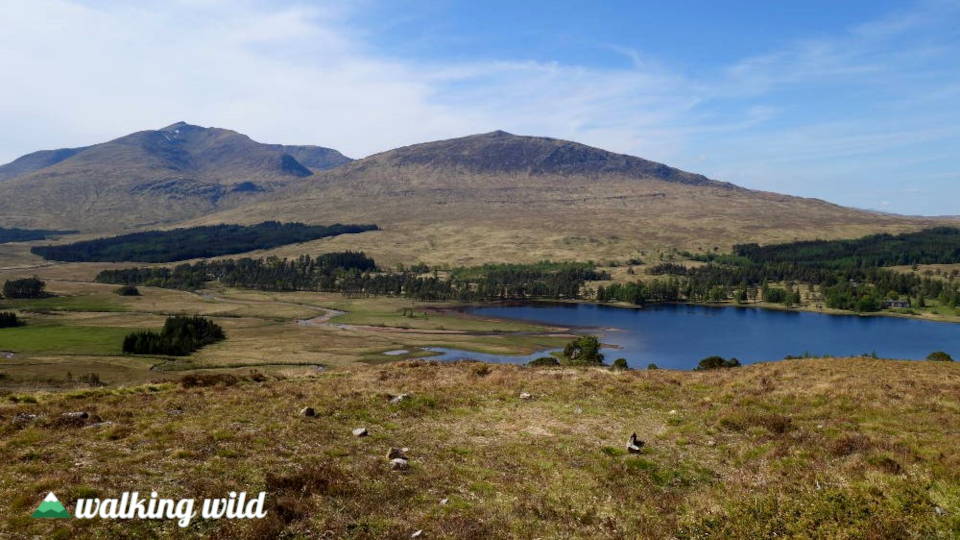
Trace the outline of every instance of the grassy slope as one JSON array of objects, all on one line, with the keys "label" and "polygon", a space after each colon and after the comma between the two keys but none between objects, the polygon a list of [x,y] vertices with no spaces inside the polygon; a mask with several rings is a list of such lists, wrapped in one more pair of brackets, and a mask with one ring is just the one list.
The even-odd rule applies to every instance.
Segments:
[{"label": "grassy slope", "polygon": [[[221,496],[230,490],[269,491],[270,515],[263,521],[193,522],[191,533],[215,533],[223,537],[270,537],[282,531],[309,538],[331,530],[334,537],[402,538],[421,528],[431,537],[729,537],[812,536],[847,538],[953,537],[960,534],[960,431],[960,365],[856,359],[782,361],[711,373],[653,371],[614,373],[603,370],[536,370],[507,366],[405,364],[379,367],[357,367],[308,378],[186,389],[169,384],[135,389],[38,396],[39,403],[3,404],[0,496],[3,533],[70,536],[168,534],[176,530],[172,522],[39,521],[26,517],[49,489],[69,503],[79,496],[115,496],[123,490],[157,490],[167,497]],[[59,412],[85,409],[115,423],[89,429],[56,424]],[[408,446],[412,469],[405,473],[389,472],[384,455],[390,446]],[[643,455],[625,455],[623,444],[634,430],[648,442]],[[398,405],[386,403],[385,393],[413,392],[413,399]],[[9,419],[19,412],[41,415],[35,420],[18,426]],[[319,411],[317,418],[299,417],[296,410],[309,404]],[[351,437],[351,428],[370,428],[370,438]],[[521,391],[534,393],[532,401],[517,398]]]}]

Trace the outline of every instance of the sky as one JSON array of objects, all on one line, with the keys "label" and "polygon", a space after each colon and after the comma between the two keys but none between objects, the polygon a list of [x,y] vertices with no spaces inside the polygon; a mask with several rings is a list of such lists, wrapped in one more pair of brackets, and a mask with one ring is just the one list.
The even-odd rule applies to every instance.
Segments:
[{"label": "sky", "polygon": [[178,121],[234,129],[262,142],[329,146],[355,158],[409,144],[501,129],[516,134],[557,137],[642,157],[751,188],[824,199],[844,205],[907,214],[960,215],[960,0],[646,1],[356,0],[351,2],[222,0],[170,0],[155,3],[101,0],[1,0],[0,11],[0,163],[39,149],[88,145]]}]

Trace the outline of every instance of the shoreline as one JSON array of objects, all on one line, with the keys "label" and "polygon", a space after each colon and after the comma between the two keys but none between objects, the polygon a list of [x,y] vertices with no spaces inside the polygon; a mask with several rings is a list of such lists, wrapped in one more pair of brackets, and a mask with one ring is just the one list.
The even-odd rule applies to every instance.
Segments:
[{"label": "shoreline", "polygon": [[803,306],[789,307],[777,304],[759,302],[740,304],[730,302],[714,303],[686,302],[660,302],[638,305],[621,302],[598,302],[594,300],[582,299],[530,299],[528,300],[512,300],[496,301],[487,303],[479,302],[457,304],[451,308],[481,307],[495,305],[564,304],[586,304],[624,309],[644,309],[650,306],[665,305],[710,307],[719,308],[743,308],[790,312],[801,312],[835,316],[870,317],[887,317],[956,324],[960,323],[960,315],[954,316],[912,314],[883,311],[861,313],[830,308],[817,309],[812,307]]}]

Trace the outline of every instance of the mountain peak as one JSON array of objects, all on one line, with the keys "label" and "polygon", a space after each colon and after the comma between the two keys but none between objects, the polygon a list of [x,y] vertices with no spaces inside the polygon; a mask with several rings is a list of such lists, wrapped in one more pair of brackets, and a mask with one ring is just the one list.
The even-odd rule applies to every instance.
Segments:
[{"label": "mountain peak", "polygon": [[189,127],[198,127],[200,126],[195,126],[183,121],[179,121],[172,124],[162,128],[158,131],[174,131],[182,128]]},{"label": "mountain peak", "polygon": [[373,157],[399,166],[412,165],[460,169],[478,173],[493,174],[564,175],[614,175],[661,180],[694,185],[712,185],[732,188],[731,184],[711,180],[701,175],[690,173],[638,157],[611,152],[572,141],[543,137],[515,135],[498,129],[492,132],[413,145],[386,152]]}]

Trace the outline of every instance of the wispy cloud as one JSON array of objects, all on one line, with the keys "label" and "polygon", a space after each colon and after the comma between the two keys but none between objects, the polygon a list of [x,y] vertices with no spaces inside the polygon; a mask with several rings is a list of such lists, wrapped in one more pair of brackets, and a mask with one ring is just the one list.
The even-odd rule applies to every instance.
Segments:
[{"label": "wispy cloud", "polygon": [[630,59],[617,69],[510,58],[480,62],[440,62],[392,56],[367,45],[360,11],[374,5],[346,8],[344,4],[205,0],[169,2],[159,5],[48,0],[9,0],[0,23],[0,68],[7,76],[0,88],[0,120],[8,129],[0,131],[0,161],[39,148],[85,144],[178,120],[234,128],[263,141],[329,145],[357,157],[405,144],[496,129],[568,138],[677,165],[752,187],[815,195],[859,206],[877,206],[889,200],[893,210],[948,213],[942,205],[899,199],[887,192],[901,190],[899,175],[911,171],[910,182],[952,174],[943,152],[958,141],[960,79],[957,25],[960,4],[949,1],[921,2],[908,11],[861,24],[840,35],[798,42],[695,75],[665,65],[643,52],[609,43],[610,52]]}]

